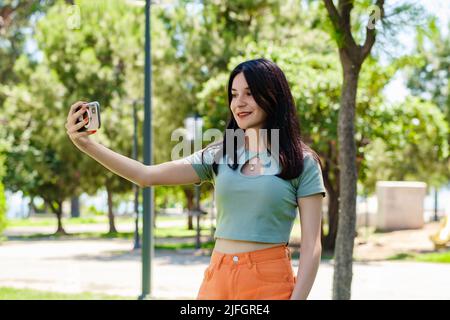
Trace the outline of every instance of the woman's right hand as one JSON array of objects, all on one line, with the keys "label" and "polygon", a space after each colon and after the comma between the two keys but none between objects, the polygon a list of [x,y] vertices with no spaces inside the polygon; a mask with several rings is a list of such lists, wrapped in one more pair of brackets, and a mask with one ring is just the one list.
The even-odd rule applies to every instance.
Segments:
[{"label": "woman's right hand", "polygon": [[[79,101],[74,104],[70,107],[69,113],[67,117],[67,121],[65,125],[67,131],[66,131],[71,141],[81,150],[87,147],[90,142],[90,140],[88,136],[96,132],[96,130],[90,131],[78,132],[78,129],[82,128],[85,124],[84,120],[83,122],[76,123],[79,116],[83,115],[87,110],[85,104],[88,103],[83,101]],[[78,106],[82,106],[81,109],[76,112],[75,111]]]}]

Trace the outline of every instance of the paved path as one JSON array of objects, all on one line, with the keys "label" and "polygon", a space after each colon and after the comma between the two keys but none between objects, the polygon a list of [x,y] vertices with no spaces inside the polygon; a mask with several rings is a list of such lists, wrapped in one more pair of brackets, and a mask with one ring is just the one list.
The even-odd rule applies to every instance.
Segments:
[{"label": "paved path", "polygon": [[[141,293],[141,277],[140,251],[132,251],[132,242],[120,239],[111,240],[71,240],[9,241],[0,245],[0,286],[22,287],[64,292],[80,292],[85,291],[136,297]],[[450,266],[446,264],[399,262],[372,262],[368,263],[354,263],[353,272],[352,299],[450,299]],[[206,256],[199,256],[191,251],[185,253],[157,252],[154,263],[154,296],[158,299],[194,299],[210,258]],[[331,262],[322,262],[309,299],[331,299],[333,267]],[[294,259],[293,266],[295,271],[299,261]]]}]

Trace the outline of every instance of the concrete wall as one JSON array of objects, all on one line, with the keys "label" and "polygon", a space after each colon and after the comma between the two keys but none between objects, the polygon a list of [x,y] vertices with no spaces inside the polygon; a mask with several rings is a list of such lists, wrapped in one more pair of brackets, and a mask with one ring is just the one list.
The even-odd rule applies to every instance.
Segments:
[{"label": "concrete wall", "polygon": [[423,227],[424,223],[424,199],[426,195],[426,183],[413,181],[379,181],[376,186],[376,190],[378,202],[378,206],[376,222],[377,229],[385,231],[407,229],[419,229]]}]

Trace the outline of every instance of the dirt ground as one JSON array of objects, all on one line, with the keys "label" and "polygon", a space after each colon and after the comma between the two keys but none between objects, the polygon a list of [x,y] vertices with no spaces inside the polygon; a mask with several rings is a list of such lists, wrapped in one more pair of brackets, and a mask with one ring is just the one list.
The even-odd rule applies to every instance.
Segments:
[{"label": "dirt ground", "polygon": [[[435,252],[434,246],[429,237],[437,232],[439,228],[439,222],[428,222],[420,229],[400,230],[388,232],[374,232],[373,228],[367,233],[365,228],[360,228],[355,239],[354,252],[354,260],[363,262],[370,261],[381,261],[400,253],[422,253]],[[299,242],[300,239],[295,238],[290,240],[290,245],[293,255],[298,254]],[[448,247],[450,248],[450,243]]]},{"label": "dirt ground", "polygon": [[354,253],[355,260],[365,261],[384,260],[394,255],[401,253],[422,253],[435,252],[434,243],[430,240],[430,236],[438,232],[439,226],[439,222],[428,222],[420,229],[404,230],[400,230],[388,232],[382,232],[372,233],[368,236],[364,234],[364,230],[361,230],[355,240]]}]

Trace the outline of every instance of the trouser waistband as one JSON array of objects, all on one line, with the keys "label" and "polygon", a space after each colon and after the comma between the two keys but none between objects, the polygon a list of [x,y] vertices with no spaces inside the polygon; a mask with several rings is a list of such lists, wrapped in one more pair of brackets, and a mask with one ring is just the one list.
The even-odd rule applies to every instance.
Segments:
[{"label": "trouser waistband", "polygon": [[289,248],[286,244],[278,246],[269,248],[246,252],[231,254],[224,253],[214,250],[211,257],[211,264],[215,264],[219,267],[224,264],[236,266],[238,265],[247,264],[251,268],[254,263],[260,262],[272,259],[277,259],[286,258],[291,259],[291,253]]}]

